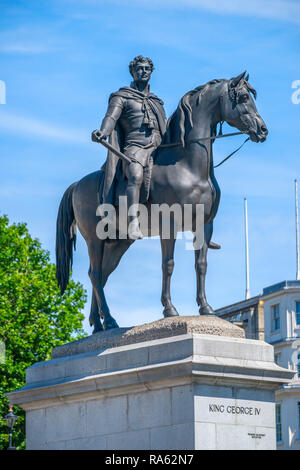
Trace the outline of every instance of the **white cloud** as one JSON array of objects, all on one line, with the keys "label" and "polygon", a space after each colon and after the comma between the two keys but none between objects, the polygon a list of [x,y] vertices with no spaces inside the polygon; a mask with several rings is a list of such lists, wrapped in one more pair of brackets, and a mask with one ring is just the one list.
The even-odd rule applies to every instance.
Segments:
[{"label": "white cloud", "polygon": [[[251,2],[242,2],[239,0],[228,0],[224,1],[216,0],[177,0],[176,5],[179,6],[183,6],[198,9],[205,9],[215,13],[226,14],[233,14],[245,16],[253,16],[274,19],[284,20],[299,24],[300,22],[300,4],[297,2],[281,0],[251,0]],[[175,5],[171,0],[163,0],[161,3],[165,5]],[[155,0],[154,0],[154,3],[159,3]]]},{"label": "white cloud", "polygon": [[[139,0],[137,1],[131,1],[130,6],[134,4],[140,6],[150,9],[161,9],[165,8],[178,9],[186,8],[201,10],[206,10],[218,14],[249,16],[280,20],[300,24],[300,6],[299,2],[282,0],[252,0],[249,2],[242,2],[239,0],[175,0],[153,0],[150,2],[147,0]],[[124,5],[124,0],[111,0],[115,3],[122,5]],[[95,0],[90,0],[89,3],[95,3]]]},{"label": "white cloud", "polygon": [[66,38],[62,39],[61,35],[57,34],[55,28],[55,24],[49,27],[48,25],[36,23],[34,25],[24,22],[23,26],[0,31],[0,53],[10,54],[31,55],[41,54],[63,50],[70,45],[70,41]]},{"label": "white cloud", "polygon": [[42,121],[29,117],[22,116],[0,111],[0,132],[3,130],[17,135],[36,136],[40,138],[57,139],[73,143],[88,143],[90,140],[89,132],[85,132],[77,129],[64,129]]},{"label": "white cloud", "polygon": [[14,43],[10,43],[0,46],[0,51],[6,53],[30,54],[39,54],[47,52],[49,52],[51,49],[47,47],[38,44]]}]

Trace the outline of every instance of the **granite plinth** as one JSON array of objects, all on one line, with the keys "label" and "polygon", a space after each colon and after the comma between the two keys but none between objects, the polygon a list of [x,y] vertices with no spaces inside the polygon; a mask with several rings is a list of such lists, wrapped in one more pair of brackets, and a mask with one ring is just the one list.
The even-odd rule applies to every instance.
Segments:
[{"label": "granite plinth", "polygon": [[[274,393],[276,389],[291,380],[294,372],[280,367],[274,363],[273,347],[262,341],[250,340],[232,335],[244,333],[241,329],[216,318],[181,317],[167,319],[140,327],[96,334],[89,338],[55,349],[55,359],[35,364],[27,370],[25,387],[7,395],[12,404],[17,404],[26,410],[26,427],[27,449],[164,449],[168,450],[219,449],[237,449],[268,450],[276,448]],[[108,337],[118,341],[130,341],[129,343],[116,346],[108,342]],[[205,328],[206,333],[199,333],[199,328]]]},{"label": "granite plinth", "polygon": [[202,316],[182,316],[166,318],[146,324],[128,328],[119,328],[100,332],[86,338],[63,345],[56,348],[52,351],[52,359],[61,357],[90,352],[109,347],[110,348],[175,336],[191,333],[198,334],[204,334],[240,338],[244,338],[245,334],[243,329],[229,322],[215,316]]}]

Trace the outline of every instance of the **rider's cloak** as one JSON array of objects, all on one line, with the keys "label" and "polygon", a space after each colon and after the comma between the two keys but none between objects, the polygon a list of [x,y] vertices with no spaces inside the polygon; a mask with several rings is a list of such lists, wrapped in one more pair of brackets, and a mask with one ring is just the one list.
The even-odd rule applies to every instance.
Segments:
[{"label": "rider's cloak", "polygon": [[[116,204],[116,187],[119,182],[125,182],[124,172],[122,170],[122,162],[113,152],[108,151],[106,162],[101,169],[100,187],[99,190],[101,204],[105,203]],[[132,99],[141,102],[144,115],[144,122],[147,123],[147,118],[149,114],[149,108],[156,118],[161,136],[162,138],[166,130],[166,117],[163,105],[163,101],[158,98],[155,94],[151,93],[146,95],[138,90],[131,87],[123,87],[117,92],[110,95],[109,102],[113,96],[119,96],[128,100]],[[123,152],[124,150],[124,136],[121,128],[117,120],[116,125],[109,138],[109,143],[115,148]],[[141,202],[145,202],[148,197],[151,174],[151,168],[152,158],[149,164],[144,171],[144,190],[141,190]]]}]

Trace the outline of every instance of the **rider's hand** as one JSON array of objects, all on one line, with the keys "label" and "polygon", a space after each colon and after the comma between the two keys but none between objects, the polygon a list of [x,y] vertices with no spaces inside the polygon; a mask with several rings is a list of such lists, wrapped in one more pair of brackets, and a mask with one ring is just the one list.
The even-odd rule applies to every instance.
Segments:
[{"label": "rider's hand", "polygon": [[100,140],[104,140],[108,137],[100,130],[96,130],[92,132],[92,141],[97,142],[102,141]]}]

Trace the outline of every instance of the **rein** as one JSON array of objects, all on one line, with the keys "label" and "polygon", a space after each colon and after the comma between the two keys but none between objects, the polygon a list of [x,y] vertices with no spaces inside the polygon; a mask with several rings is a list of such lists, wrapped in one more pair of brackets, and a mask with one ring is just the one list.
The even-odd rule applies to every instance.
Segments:
[{"label": "rein", "polygon": [[[214,140],[220,138],[228,137],[245,134],[244,132],[237,132],[233,133],[225,134],[220,134],[215,136],[205,137],[188,141],[188,144],[193,143],[199,143],[202,141],[210,140]],[[247,137],[243,143],[235,150],[218,164],[213,167],[216,168],[220,166],[242,148],[246,142],[250,140],[250,137]],[[182,146],[182,142],[178,142],[174,143],[166,144],[162,144],[157,148],[169,148],[173,147]]]},{"label": "rein", "polygon": [[[215,165],[214,164],[214,168],[216,168],[220,166],[231,157],[236,153],[243,147],[246,142],[250,140],[250,137],[247,137],[243,143],[235,150],[220,162],[219,164]],[[241,134],[243,134],[242,132]]]}]

